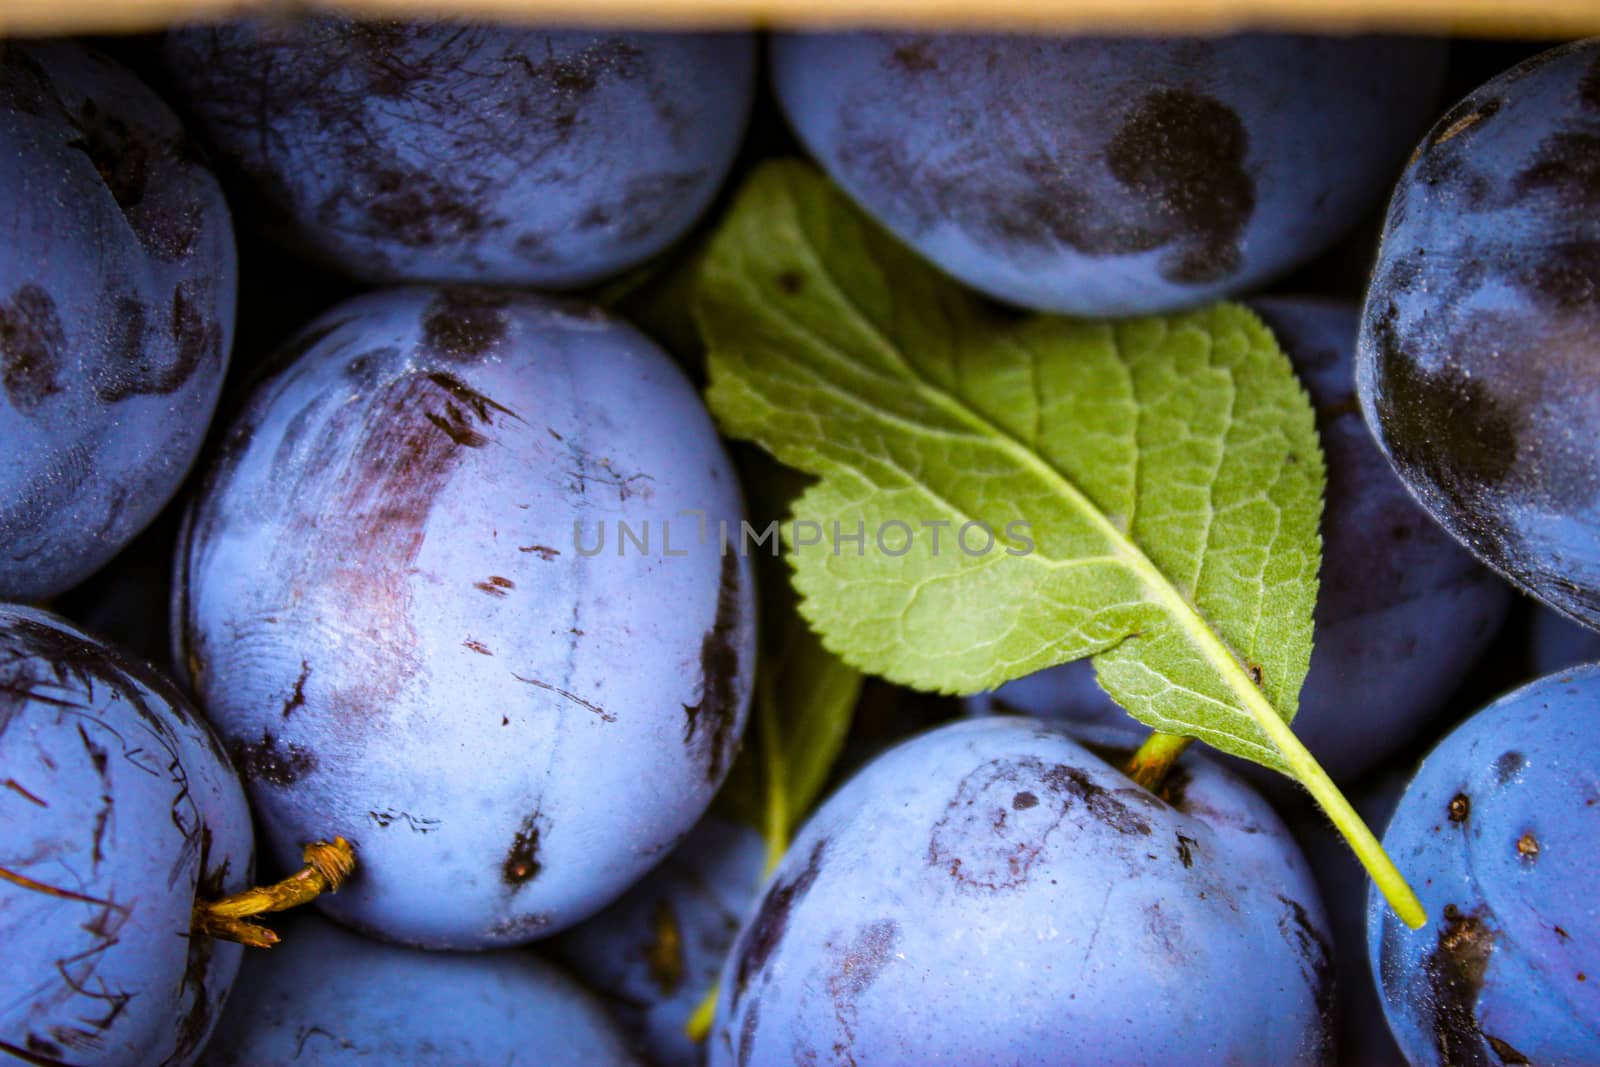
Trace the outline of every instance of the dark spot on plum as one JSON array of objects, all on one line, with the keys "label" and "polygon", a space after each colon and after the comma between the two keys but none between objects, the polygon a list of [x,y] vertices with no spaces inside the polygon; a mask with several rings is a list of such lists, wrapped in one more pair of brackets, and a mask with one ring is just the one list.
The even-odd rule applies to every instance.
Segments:
[{"label": "dark spot on plum", "polygon": [[1239,241],[1255,207],[1255,185],[1245,166],[1248,138],[1243,123],[1230,107],[1211,97],[1186,91],[1162,88],[1147,93],[1109,142],[1105,161],[1112,175],[1143,202],[1168,237],[1182,244],[1162,262],[1161,274],[1171,282],[1194,284],[1218,281],[1238,268],[1241,256]]},{"label": "dark spot on plum", "polygon": [[544,561],[551,561],[560,554],[559,550],[549,546],[539,545],[532,545],[528,546],[519,546],[519,552],[536,554]]},{"label": "dark spot on plum", "polygon": [[1196,840],[1181,834],[1177,834],[1177,849],[1180,861],[1185,868],[1192,868],[1194,859],[1194,850],[1198,843]]},{"label": "dark spot on plum", "polygon": [[1334,1063],[1333,1038],[1337,1016],[1337,1001],[1334,975],[1333,950],[1327,938],[1316,928],[1304,906],[1299,902],[1280,894],[1277,898],[1287,911],[1279,918],[1278,925],[1283,938],[1299,956],[1302,974],[1312,994],[1320,1017],[1325,1025],[1320,1028],[1321,1044],[1318,1053],[1307,1058],[1308,1063]]},{"label": "dark spot on plum", "polygon": [[1012,801],[1012,806],[1014,810],[1021,811],[1030,809],[1036,806],[1039,802],[1038,798],[1034,793],[1027,791],[1017,792]]},{"label": "dark spot on plum", "polygon": [[787,295],[796,295],[804,289],[805,280],[803,275],[796,271],[788,270],[779,273],[776,278],[776,282],[780,291]]},{"label": "dark spot on plum", "polygon": [[308,660],[302,659],[301,670],[293,686],[290,696],[284,703],[282,713],[283,719],[288,719],[295,710],[305,706],[306,701],[304,688],[311,672]]},{"label": "dark spot on plum", "polygon": [[1120,833],[1127,834],[1148,835],[1153,833],[1149,823],[1113,793],[1098,785],[1081,770],[1063,765],[1058,765],[1046,770],[1044,780],[1053,790],[1081,801],[1093,816]]},{"label": "dark spot on plum", "polygon": [[48,397],[62,390],[57,376],[64,370],[66,338],[53,298],[39,285],[25,284],[17,289],[9,299],[0,303],[0,380],[12,405],[23,414],[31,413]]},{"label": "dark spot on plum", "polygon": [[173,344],[173,359],[165,364],[151,358],[164,346],[148,342],[146,336],[144,307],[131,297],[119,301],[120,316],[124,324],[117,352],[119,358],[109,378],[97,387],[97,396],[106,403],[115,403],[136,395],[169,395],[184,386],[203,363],[221,364],[223,354],[222,324],[202,313],[201,304],[204,298],[196,295],[191,282],[183,282],[174,288],[170,310],[169,329]]},{"label": "dark spot on plum", "polygon": [[937,69],[937,64],[930,51],[930,42],[923,40],[916,40],[893,49],[887,61],[893,67],[910,74],[922,73]]},{"label": "dark spot on plum", "polygon": [[1462,914],[1455,905],[1446,905],[1436,947],[1423,961],[1422,973],[1427,983],[1427,997],[1419,1003],[1425,1015],[1432,1016],[1429,1024],[1441,1062],[1457,1067],[1490,1067],[1476,1019],[1476,1005],[1493,948],[1494,934],[1477,914]]},{"label": "dark spot on plum", "polygon": [[1469,796],[1463,793],[1459,793],[1452,798],[1447,806],[1449,822],[1457,824],[1465,822],[1470,817],[1471,805]]},{"label": "dark spot on plum", "polygon": [[141,139],[135,136],[125,122],[113,115],[103,115],[92,101],[86,101],[79,115],[74,118],[80,135],[69,142],[66,146],[82,153],[90,162],[122,212],[126,215],[133,211],[143,200],[148,186],[150,165],[148,148]]},{"label": "dark spot on plum", "polygon": [[1485,1033],[1484,1038],[1502,1064],[1511,1067],[1515,1065],[1529,1065],[1531,1061],[1507,1042]]},{"label": "dark spot on plum", "polygon": [[469,191],[441,181],[434,172],[392,162],[379,162],[369,159],[364,169],[366,193],[360,196],[351,188],[342,187],[325,199],[318,214],[331,218],[347,211],[366,213],[371,219],[375,236],[390,239],[407,248],[426,248],[474,237],[490,225],[488,219],[475,202]]},{"label": "dark spot on plum", "polygon": [[701,170],[678,172],[659,172],[630,179],[621,191],[610,198],[593,202],[577,220],[578,227],[588,229],[611,228],[622,242],[636,242],[646,239],[660,227],[662,220],[681,210],[682,204],[705,182],[705,172]]},{"label": "dark spot on plum", "polygon": [[317,759],[312,751],[292,742],[282,742],[267,729],[263,729],[260,741],[236,740],[229,748],[230,756],[242,779],[280,787],[289,787],[317,768]]},{"label": "dark spot on plum", "polygon": [[804,898],[816,881],[829,841],[825,837],[814,844],[804,866],[791,880],[775,882],[764,896],[753,920],[742,936],[736,950],[735,984],[730,1006],[736,1010],[751,980],[766,964],[783,938],[791,912]]},{"label": "dark spot on plum", "polygon": [[537,809],[524,818],[515,834],[502,866],[502,879],[505,884],[514,888],[519,888],[537,877],[542,869],[539,853],[541,835],[548,831],[548,822]]},{"label": "dark spot on plum", "polygon": [[487,656],[493,656],[492,651],[484,644],[474,639],[469,638],[462,642],[463,646],[476,653]]},{"label": "dark spot on plum", "polygon": [[1404,466],[1419,469],[1457,503],[1468,503],[1484,489],[1497,486],[1513,473],[1518,462],[1519,436],[1518,413],[1504,409],[1482,380],[1475,379],[1453,363],[1446,363],[1430,374],[1415,362],[1420,353],[1407,352],[1395,328],[1396,310],[1391,303],[1374,322],[1372,335],[1377,346],[1379,382],[1376,392],[1379,413],[1393,455]]},{"label": "dark spot on plum", "polygon": [[699,701],[692,705],[683,705],[685,716],[683,743],[693,758],[702,764],[707,782],[717,783],[730,763],[738,743],[738,719],[741,703],[738,637],[742,619],[742,583],[737,556],[730,553],[723,556],[715,614],[712,625],[703,638],[700,653],[701,684]]},{"label": "dark spot on plum", "polygon": [[1600,300],[1600,250],[1600,242],[1586,241],[1551,242],[1540,248],[1533,262],[1528,266],[1526,279],[1519,279],[1524,289],[1542,306],[1558,311],[1581,312],[1594,307]]},{"label": "dark spot on plum", "polygon": [[423,340],[430,351],[452,360],[469,360],[489,354],[503,341],[509,328],[506,295],[489,289],[454,287],[440,290],[425,309],[422,322]]},{"label": "dark spot on plum", "polygon": [[1523,834],[1516,842],[1516,850],[1522,859],[1528,862],[1536,860],[1540,852],[1540,844],[1531,830]]},{"label": "dark spot on plum", "polygon": [[1513,188],[1519,199],[1532,196],[1549,197],[1555,207],[1573,214],[1591,214],[1600,209],[1600,134],[1563,130],[1550,134],[1541,141],[1530,164],[1516,175]]},{"label": "dark spot on plum", "polygon": [[1524,770],[1527,764],[1526,758],[1518,751],[1512,750],[1504,753],[1495,760],[1494,768],[1497,780],[1502,785],[1509,783],[1513,778]]},{"label": "dark spot on plum", "polygon": [[506,598],[508,590],[515,589],[514,582],[507,578],[500,576],[490,576],[487,580],[474,583],[474,587],[487,594],[497,598]]}]

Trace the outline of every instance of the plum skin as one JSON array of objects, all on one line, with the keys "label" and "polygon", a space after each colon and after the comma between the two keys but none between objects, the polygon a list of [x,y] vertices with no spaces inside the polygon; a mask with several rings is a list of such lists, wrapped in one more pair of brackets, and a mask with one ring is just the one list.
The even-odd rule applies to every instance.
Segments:
[{"label": "plum skin", "polygon": [[1404,927],[1374,893],[1368,903],[1368,951],[1391,1030],[1413,1066],[1516,1063],[1580,1065],[1600,1062],[1600,907],[1596,904],[1592,869],[1600,828],[1600,736],[1593,727],[1600,694],[1600,667],[1586,666],[1546,676],[1505,696],[1464,721],[1430,752],[1409,784],[1383,836],[1383,846],[1405,872],[1429,915],[1429,923],[1415,932]]},{"label": "plum skin", "polygon": [[1556,609],[1591,626],[1600,625],[1600,348],[1600,182],[1600,42],[1590,40],[1540,54],[1483,85],[1439,119],[1407,167],[1394,193],[1364,307],[1357,366],[1358,389],[1365,418],[1396,470],[1433,517],[1491,567]]},{"label": "plum skin", "polygon": [[214,1026],[239,964],[242,947],[190,933],[196,896],[213,898],[247,888],[252,874],[253,836],[244,794],[227,757],[202,718],[169,680],[47,612],[0,604],[0,873],[0,942],[5,945],[4,993],[0,997],[0,1051],[39,1063],[185,1065],[193,1063]]},{"label": "plum skin", "polygon": [[7,460],[0,472],[0,598],[35,601],[57,595],[92,574],[151,521],[177,490],[201,447],[226,371],[234,324],[237,268],[231,219],[220,186],[177,119],[155,93],[102,53],[68,41],[6,42],[0,60],[0,197],[7,205],[0,227],[0,447]]},{"label": "plum skin", "polygon": [[435,953],[382,944],[359,937],[309,912],[281,923],[284,943],[268,952],[252,954],[241,968],[234,997],[200,1063],[204,1067],[275,1067],[359,1064],[452,1067],[465,1064],[537,1063],[542,1067],[638,1067],[601,1005],[558,969],[527,952]]},{"label": "plum skin", "polygon": [[796,837],[724,967],[709,1067],[764,1067],[825,1057],[864,1065],[1234,1063],[1323,1063],[1331,1060],[1332,984],[1326,920],[1306,863],[1268,805],[1218,765],[1190,754],[1180,762],[1170,783],[1176,808],[1139,787],[1049,723],[1010,717],[956,722],[906,742],[874,761],[824,804]]},{"label": "plum skin", "polygon": [[563,31],[451,21],[376,21],[309,14],[291,21],[250,19],[175,30],[166,42],[168,69],[182,88],[198,125],[241,178],[239,193],[252,198],[267,233],[368,282],[464,282],[553,288],[589,283],[643,261],[681,237],[708,206],[733,162],[753,99],[755,53],[752,35]]},{"label": "plum skin", "polygon": [[[319,907],[363,931],[424,948],[485,948],[545,937],[601,908],[658,861],[698,820],[729,768],[751,693],[755,625],[749,560],[694,541],[687,507],[736,526],[743,511],[733,471],[697,394],[661,351],[631,328],[581,305],[495,291],[415,288],[376,293],[337,306],[288,346],[282,371],[262,385],[230,432],[186,524],[174,604],[179,658],[236,760],[274,856],[288,868],[306,841],[342,834],[357,848],[357,874]],[[578,554],[574,520],[582,519],[586,549],[600,523],[656,524],[654,552]],[[660,522],[676,522],[675,557],[662,553]]]},{"label": "plum skin", "polygon": [[1417,135],[1426,127],[1443,73],[1443,42],[1373,38],[1344,39],[1251,35],[1214,39],[855,34],[778,34],[772,41],[773,83],[789,121],[815,159],[867,212],[947,273],[1000,301],[1077,315],[1116,316],[1176,310],[1238,292],[1317,254],[1381,197]]}]

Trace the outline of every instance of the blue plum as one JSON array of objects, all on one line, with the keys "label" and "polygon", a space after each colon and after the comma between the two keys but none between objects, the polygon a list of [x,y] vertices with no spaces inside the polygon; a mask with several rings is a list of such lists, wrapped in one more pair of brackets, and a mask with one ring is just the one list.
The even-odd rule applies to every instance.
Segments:
[{"label": "blue plum", "polygon": [[1600,43],[1597,39],[1546,52],[1491,80],[1444,115],[1426,137],[1395,190],[1363,312],[1356,376],[1363,412],[1380,444],[1410,489],[1439,522],[1488,564],[1543,601],[1589,625],[1600,625]]},{"label": "blue plum", "polygon": [[1600,631],[1579,624],[1551,610],[1541,607],[1535,613],[1529,629],[1530,657],[1534,673],[1542,675],[1580,665],[1600,662]]},{"label": "blue plum", "polygon": [[652,1062],[661,1067],[700,1067],[703,1047],[688,1036],[685,1028],[698,1007],[713,990],[738,931],[760,897],[767,849],[760,832],[712,810],[672,855],[612,905],[554,940],[552,949],[590,987],[612,1002],[614,1012]]},{"label": "blue plum", "polygon": [[0,202],[7,205],[0,217],[0,455],[0,598],[30,600],[52,597],[88,576],[140,531],[175,493],[201,446],[220,391],[234,327],[236,258],[230,217],[218,183],[170,109],[133,75],[99,53],[70,42],[0,42]]},{"label": "blue plum", "polygon": [[[1358,324],[1356,308],[1337,302],[1271,299],[1254,303],[1283,346],[1316,406],[1329,475],[1322,532],[1324,548],[1313,655],[1294,730],[1334,778],[1353,779],[1414,739],[1460,684],[1463,674],[1484,653],[1506,618],[1512,591],[1441,530],[1410,496],[1374,444],[1360,416],[1353,393],[1352,360]],[[1031,714],[1086,723],[1114,722],[1127,716],[1098,688],[1088,663],[1074,663],[1004,685],[995,695],[1002,703]]]},{"label": "blue plum", "polygon": [[324,1065],[452,1067],[495,1064],[534,1067],[636,1067],[612,1021],[588,993],[554,967],[525,952],[462,954],[425,952],[367,941],[309,913],[284,923],[285,943],[267,952],[252,953],[240,971],[235,994],[200,1062],[206,1067],[313,1067]]},{"label": "blue plum", "polygon": [[1006,716],[944,725],[888,751],[834,794],[799,833],[725,965],[710,1067],[761,1067],[826,1061],[871,1067],[955,1065],[1326,1063],[1331,1057],[1332,980],[1326,920],[1304,859],[1268,805],[1237,779],[1196,753],[1181,759],[1163,801],[1048,723]]},{"label": "blue plum", "polygon": [[1391,1029],[1413,1067],[1525,1064],[1578,1067],[1600,1063],[1600,902],[1595,893],[1594,862],[1600,848],[1600,732],[1595,729],[1600,696],[1600,667],[1584,667],[1544,677],[1493,702],[1454,729],[1428,755],[1408,786],[1383,837],[1384,847],[1407,874],[1429,915],[1429,923],[1413,932],[1395,918],[1375,893],[1368,903],[1368,947]]},{"label": "blue plum", "polygon": [[659,861],[704,812],[736,752],[750,698],[756,628],[749,560],[697,535],[696,509],[710,530],[743,516],[736,477],[697,393],[662,351],[629,327],[582,305],[479,289],[417,288],[371,294],[338,306],[296,338],[227,434],[182,535],[175,599],[178,657],[235,759],[277,860],[292,867],[304,841],[341,834],[357,848],[357,875],[323,906],[338,919],[390,939],[433,948],[481,948],[522,942],[557,931],[602,907]]},{"label": "blue plum", "polygon": [[190,932],[197,897],[213,898],[245,888],[252,873],[252,830],[243,790],[215,736],[174,686],[155,671],[84,634],[56,615],[0,604],[0,945],[0,1062],[120,1066],[191,1064],[210,1033],[239,966],[241,947]]},{"label": "blue plum", "polygon": [[1190,306],[1240,291],[1311,257],[1338,238],[1386,190],[1427,121],[1444,70],[1444,43],[1419,39],[1246,36],[1210,39],[866,34],[781,34],[773,40],[772,67],[778,98],[801,139],[832,177],[873,216],[952,276],[1004,302],[1085,316],[1127,315]]},{"label": "blue plum", "polygon": [[300,248],[368,281],[457,281],[553,287],[591,282],[646,259],[684,234],[710,203],[736,154],[754,93],[754,43],[750,34],[666,34],[563,31],[453,22],[362,21],[334,14],[281,19],[242,20],[174,32],[167,45],[168,68],[209,140],[240,175],[268,228]]}]

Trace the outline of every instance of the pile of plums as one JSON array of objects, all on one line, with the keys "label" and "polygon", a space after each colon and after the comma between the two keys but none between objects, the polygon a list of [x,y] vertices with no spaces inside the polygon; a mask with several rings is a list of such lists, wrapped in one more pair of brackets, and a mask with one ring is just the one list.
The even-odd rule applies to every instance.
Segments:
[{"label": "pile of plums", "polygon": [[[1525,1064],[1600,1064],[1600,665],[1600,513],[1600,42],[1465,49],[1436,39],[1244,35],[1214,38],[608,32],[298,15],[183,27],[151,39],[0,41],[0,779],[0,1064],[471,1064],[604,1065]],[[754,561],[692,531],[746,517],[738,475],[693,382],[694,362],[617,301],[686,269],[731,180],[764,157],[803,151],[880,224],[956,279],[1006,305],[1095,318],[1159,313],[1244,298],[1277,335],[1315,405],[1328,471],[1316,644],[1296,731],[1375,823],[1430,915],[1416,931],[1390,913],[1336,836],[1286,781],[1235,760],[1187,752],[1156,792],[1121,771],[1142,734],[1078,662],[1021,679],[872,741],[773,863],[759,827],[712,803],[740,752],[758,671]],[[242,949],[201,921],[217,901],[298,869],[308,843],[341,838],[355,851],[355,872],[267,949]]]}]

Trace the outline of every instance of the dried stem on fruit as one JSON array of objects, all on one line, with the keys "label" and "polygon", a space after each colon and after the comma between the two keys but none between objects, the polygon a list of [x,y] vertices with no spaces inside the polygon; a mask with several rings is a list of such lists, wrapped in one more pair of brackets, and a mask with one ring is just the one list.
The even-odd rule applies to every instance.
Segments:
[{"label": "dried stem on fruit", "polygon": [[192,927],[195,933],[259,948],[271,947],[280,940],[275,932],[250,920],[264,914],[280,911],[311,902],[324,892],[335,892],[354,870],[356,863],[353,847],[343,838],[337,836],[332,842],[318,841],[307,845],[303,853],[304,866],[294,874],[272,885],[252,888],[221,899],[196,902]]}]

